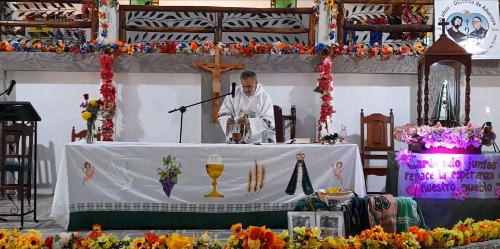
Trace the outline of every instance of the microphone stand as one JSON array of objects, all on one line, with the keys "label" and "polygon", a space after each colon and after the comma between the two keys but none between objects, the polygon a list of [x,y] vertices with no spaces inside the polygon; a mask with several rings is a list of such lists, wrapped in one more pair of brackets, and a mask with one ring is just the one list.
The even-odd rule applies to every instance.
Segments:
[{"label": "microphone stand", "polygon": [[179,143],[182,143],[182,139],[183,123],[183,116],[184,114],[187,110],[187,108],[201,104],[207,102],[215,100],[223,97],[228,96],[232,94],[232,92],[229,92],[229,93],[222,95],[196,103],[186,106],[182,106],[180,107],[169,111],[168,113],[172,113],[178,111],[181,113],[180,122],[179,141]]}]

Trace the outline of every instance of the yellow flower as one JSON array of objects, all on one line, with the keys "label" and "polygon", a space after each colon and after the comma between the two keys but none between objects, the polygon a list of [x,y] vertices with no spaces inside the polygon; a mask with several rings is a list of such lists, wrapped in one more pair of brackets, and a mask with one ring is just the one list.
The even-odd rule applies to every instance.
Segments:
[{"label": "yellow flower", "polygon": [[98,105],[98,104],[97,100],[93,99],[90,100],[90,105],[94,107],[97,107]]},{"label": "yellow flower", "polygon": [[8,238],[8,231],[5,229],[0,229],[0,240],[2,240],[6,238],[7,236]]},{"label": "yellow flower", "polygon": [[85,112],[82,112],[82,118],[85,120],[87,120],[91,118],[91,113],[87,111],[83,111]]},{"label": "yellow flower", "polygon": [[191,245],[193,239],[185,236],[180,236],[179,234],[175,233],[171,236],[166,238],[166,241],[168,245],[169,249],[183,249]]},{"label": "yellow flower", "polygon": [[422,15],[426,15],[426,9],[423,7],[421,7],[420,10],[420,14]]},{"label": "yellow flower", "polygon": [[422,51],[426,48],[420,44],[416,44],[415,46],[415,50],[416,49],[420,51]]},{"label": "yellow flower", "polygon": [[145,239],[143,238],[138,238],[134,239],[132,243],[131,248],[136,249],[142,248],[142,247],[145,243]]}]

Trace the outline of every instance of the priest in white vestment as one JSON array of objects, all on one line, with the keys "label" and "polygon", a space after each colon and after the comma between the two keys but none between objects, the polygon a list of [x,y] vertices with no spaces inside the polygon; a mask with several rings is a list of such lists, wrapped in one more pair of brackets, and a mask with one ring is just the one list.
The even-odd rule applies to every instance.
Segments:
[{"label": "priest in white vestment", "polygon": [[251,71],[244,71],[240,77],[241,85],[237,86],[235,90],[235,97],[233,98],[230,96],[226,97],[218,113],[218,119],[222,129],[226,134],[233,131],[236,126],[244,125],[247,129],[246,135],[245,139],[247,143],[261,142],[268,143],[275,143],[276,141],[273,102],[260,83],[258,83],[256,74]]}]

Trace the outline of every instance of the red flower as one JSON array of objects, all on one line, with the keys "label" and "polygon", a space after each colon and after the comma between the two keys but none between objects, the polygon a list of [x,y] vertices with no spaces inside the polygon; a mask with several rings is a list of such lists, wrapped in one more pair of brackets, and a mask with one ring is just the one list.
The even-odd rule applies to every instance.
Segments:
[{"label": "red flower", "polygon": [[44,242],[44,246],[48,248],[48,249],[52,249],[53,244],[54,240],[54,237],[52,236],[48,237],[47,237]]},{"label": "red flower", "polygon": [[152,245],[153,243],[154,245],[159,238],[156,234],[149,232],[144,235],[144,236],[147,242]]},{"label": "red flower", "polygon": [[87,100],[89,99],[89,93],[88,95],[87,93],[83,95],[84,99]]}]

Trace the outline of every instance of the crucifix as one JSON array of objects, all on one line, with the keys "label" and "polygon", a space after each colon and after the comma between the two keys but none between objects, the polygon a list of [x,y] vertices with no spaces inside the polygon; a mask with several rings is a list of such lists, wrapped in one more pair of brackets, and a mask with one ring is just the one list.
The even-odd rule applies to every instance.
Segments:
[{"label": "crucifix", "polygon": [[[212,85],[214,97],[215,98],[219,97],[221,88],[220,83],[220,75],[225,72],[229,71],[233,69],[240,69],[244,68],[244,64],[236,63],[220,63],[220,59],[219,48],[215,46],[215,62],[191,62],[191,67],[200,67],[212,73],[212,78],[213,80]],[[213,102],[212,111],[213,121],[214,123],[218,121],[219,99],[215,99]]]},{"label": "crucifix", "polygon": [[442,27],[442,35],[446,35],[445,30],[446,32],[446,26],[450,23],[446,22],[444,18],[441,18],[438,24],[439,25]]}]

